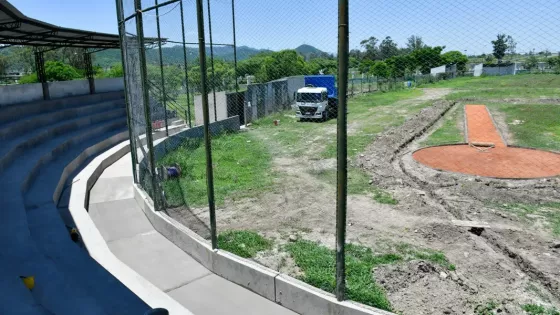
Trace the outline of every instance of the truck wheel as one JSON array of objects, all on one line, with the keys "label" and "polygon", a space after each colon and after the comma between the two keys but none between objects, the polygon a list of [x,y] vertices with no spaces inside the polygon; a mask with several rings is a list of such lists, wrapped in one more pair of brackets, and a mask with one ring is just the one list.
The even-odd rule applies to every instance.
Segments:
[{"label": "truck wheel", "polygon": [[328,120],[329,114],[328,116],[328,112],[329,111],[325,110],[322,112],[322,116],[321,120],[324,122],[326,122]]}]

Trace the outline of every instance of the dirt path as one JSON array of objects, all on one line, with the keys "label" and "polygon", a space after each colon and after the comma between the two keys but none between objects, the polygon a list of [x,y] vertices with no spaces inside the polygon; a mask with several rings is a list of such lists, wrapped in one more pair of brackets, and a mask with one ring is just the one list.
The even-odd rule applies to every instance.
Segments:
[{"label": "dirt path", "polygon": [[484,143],[495,146],[497,148],[506,146],[496,128],[486,106],[482,105],[465,105],[465,109],[467,125],[469,143]]}]

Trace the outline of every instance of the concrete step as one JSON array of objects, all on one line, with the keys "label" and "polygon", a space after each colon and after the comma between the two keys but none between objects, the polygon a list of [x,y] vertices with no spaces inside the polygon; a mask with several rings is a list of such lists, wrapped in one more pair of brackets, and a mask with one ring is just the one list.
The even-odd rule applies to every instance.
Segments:
[{"label": "concrete step", "polygon": [[23,116],[22,119],[3,125],[0,129],[0,140],[6,140],[15,137],[19,137],[38,128],[43,127],[67,120],[75,119],[81,117],[120,108],[124,108],[125,104],[123,99],[119,99],[83,106],[73,107],[59,110],[48,113],[40,113],[42,114],[28,116],[28,115]]},{"label": "concrete step", "polygon": [[[22,191],[24,198],[26,208],[30,208],[50,202],[53,203],[53,196],[65,167],[81,154],[84,150],[117,134],[126,131],[126,122],[114,121],[113,122],[97,127],[68,140],[53,150],[53,153],[45,155],[38,161],[22,184]],[[62,147],[65,150],[58,150]]]},{"label": "concrete step", "polygon": [[67,228],[61,219],[55,204],[51,203],[28,211],[29,228],[39,250],[53,261],[57,268],[73,279],[79,279],[79,285],[86,291],[88,295],[94,298],[106,314],[128,314],[132,315],[143,314],[150,309],[147,305],[89,256],[82,244],[74,243],[70,238]]},{"label": "concrete step", "polygon": [[112,92],[89,95],[78,96],[52,100],[19,104],[13,105],[0,106],[0,124],[8,123],[22,119],[22,115],[31,115],[42,114],[67,108],[77,107],[92,104],[113,100],[124,99],[124,94],[121,90],[120,92]]},{"label": "concrete step", "polygon": [[[31,293],[36,302],[30,305],[40,305],[49,312],[53,314],[106,314],[97,301],[89,295],[79,284],[79,279],[75,279],[60,271],[53,261],[38,250],[29,230],[26,213],[21,195],[3,182],[0,187],[7,194],[2,198],[0,210],[0,247],[3,253],[0,259],[0,269],[8,270],[12,276],[33,276],[35,280],[35,286]],[[10,312],[1,314],[14,314]]]},{"label": "concrete step", "polygon": [[0,172],[5,171],[8,166],[17,158],[22,156],[29,150],[53,138],[78,130],[86,128],[94,124],[112,119],[119,118],[126,122],[126,111],[123,107],[113,110],[94,114],[88,116],[62,122],[38,129],[23,136],[6,141],[0,149]]},{"label": "concrete step", "polygon": [[43,315],[49,315],[50,313],[45,310],[34,298],[30,290],[26,288],[19,276],[10,266],[0,264],[1,268],[0,269],[0,292],[4,293],[0,295],[0,314]]}]

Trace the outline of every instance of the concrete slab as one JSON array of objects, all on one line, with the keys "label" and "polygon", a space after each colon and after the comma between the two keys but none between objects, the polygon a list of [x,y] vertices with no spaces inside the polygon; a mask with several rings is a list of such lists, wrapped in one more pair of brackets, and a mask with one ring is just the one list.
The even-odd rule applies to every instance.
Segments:
[{"label": "concrete slab", "polygon": [[90,205],[89,212],[91,218],[98,228],[103,237],[107,242],[135,236],[135,235],[153,231],[153,227],[143,213],[139,212],[137,203],[135,199],[125,199],[93,204]]},{"label": "concrete slab", "polygon": [[128,176],[124,177],[104,178],[100,178],[91,190],[90,195],[90,204],[110,201],[127,199],[134,198],[134,196],[132,184],[133,180],[131,174]]},{"label": "concrete slab", "polygon": [[112,252],[122,261],[163,291],[173,290],[195,280],[212,273],[205,268],[160,234],[155,231],[151,231],[143,234],[139,234],[133,237],[111,242],[108,245]]},{"label": "concrete slab", "polygon": [[191,312],[198,315],[229,315],[233,314],[256,315],[294,315],[295,313],[275,303],[249,291],[214,274],[212,274],[169,292],[169,295],[180,303],[188,307]]},{"label": "concrete slab", "polygon": [[132,172],[132,162],[130,153],[123,157],[106,169],[100,177],[100,179],[105,178],[109,178],[122,177],[131,176]]}]

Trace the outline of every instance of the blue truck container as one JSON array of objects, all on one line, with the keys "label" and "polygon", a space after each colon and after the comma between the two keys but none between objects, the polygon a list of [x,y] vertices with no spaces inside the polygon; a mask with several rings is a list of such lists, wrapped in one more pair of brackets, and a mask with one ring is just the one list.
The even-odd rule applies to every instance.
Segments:
[{"label": "blue truck container", "polygon": [[309,86],[311,85],[314,87],[323,87],[327,88],[328,96],[330,98],[337,98],[337,94],[336,81],[334,75],[305,75],[304,80],[305,86]]}]

